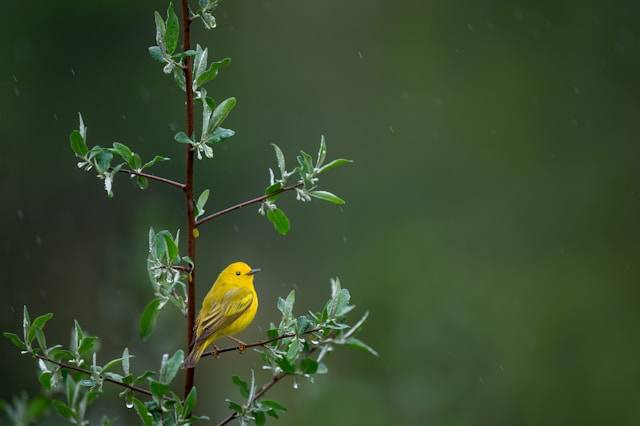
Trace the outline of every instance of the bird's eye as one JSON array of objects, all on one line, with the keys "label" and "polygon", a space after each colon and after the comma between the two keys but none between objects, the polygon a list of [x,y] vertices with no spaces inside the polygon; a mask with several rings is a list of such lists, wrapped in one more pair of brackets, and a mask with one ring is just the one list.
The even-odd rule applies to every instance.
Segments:
[{"label": "bird's eye", "polygon": [[241,272],[239,271],[238,270],[235,274],[238,276],[240,276]]}]

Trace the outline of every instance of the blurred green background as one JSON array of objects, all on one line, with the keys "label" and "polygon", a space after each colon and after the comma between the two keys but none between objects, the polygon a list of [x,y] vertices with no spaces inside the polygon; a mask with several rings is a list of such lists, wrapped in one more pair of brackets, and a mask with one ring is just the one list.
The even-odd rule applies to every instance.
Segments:
[{"label": "blurred green background", "polygon": [[[199,299],[225,264],[242,259],[265,270],[256,280],[262,308],[244,340],[257,339],[277,316],[275,298],[297,288],[297,312],[319,307],[329,294],[329,277],[338,276],[351,291],[359,313],[372,312],[361,338],[379,350],[380,358],[344,348],[328,358],[329,375],[293,391],[290,382],[274,389],[272,396],[290,407],[280,425],[439,425],[640,424],[640,263],[640,165],[639,2],[630,1],[390,1],[226,0],[217,13],[219,27],[215,32],[194,31],[193,39],[210,48],[210,57],[234,59],[208,91],[217,99],[235,95],[240,103],[226,124],[238,132],[210,161],[197,162],[197,192],[211,187],[210,212],[261,193],[275,159],[269,143],[278,142],[290,159],[301,148],[315,153],[321,134],[326,135],[330,158],[353,158],[355,165],[328,174],[320,183],[349,201],[343,209],[317,201],[305,206],[288,196],[281,204],[292,220],[292,233],[283,239],[252,206],[204,226],[198,241]],[[87,124],[89,145],[125,142],[147,158],[159,152],[174,159],[155,168],[160,175],[182,179],[182,147],[173,141],[173,133],[183,129],[183,99],[173,82],[146,53],[154,38],[152,10],[166,8],[165,1],[7,1],[3,1],[0,100],[2,151],[0,158],[0,248],[3,256],[1,330],[18,330],[23,303],[34,313],[55,312],[47,334],[49,342],[67,343],[73,318],[102,338],[101,359],[113,358],[127,345],[136,356],[133,369],[156,368],[162,353],[184,345],[184,322],[171,308],[165,311],[149,344],[138,342],[137,317],[152,294],[145,267],[148,228],[183,229],[183,200],[173,189],[154,184],[142,193],[122,175],[115,181],[115,199],[108,199],[95,177],[77,170],[67,140],[81,110]],[[205,362],[198,370],[199,411],[219,420],[226,412],[224,398],[237,396],[229,377],[260,366],[255,353]],[[0,398],[38,389],[33,362],[2,342]],[[92,407],[92,420],[108,412],[123,425],[138,421],[108,386],[108,396]],[[44,424],[58,424],[55,415]]]}]

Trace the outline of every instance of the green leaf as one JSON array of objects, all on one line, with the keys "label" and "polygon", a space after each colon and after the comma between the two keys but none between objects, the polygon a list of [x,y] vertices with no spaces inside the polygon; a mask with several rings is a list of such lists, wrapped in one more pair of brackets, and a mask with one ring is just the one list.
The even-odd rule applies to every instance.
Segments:
[{"label": "green leaf", "polygon": [[378,352],[376,351],[371,347],[362,341],[358,339],[353,337],[350,337],[346,340],[345,345],[347,346],[357,348],[364,351],[369,353],[375,356],[379,356]]},{"label": "green leaf", "polygon": [[318,174],[322,173],[331,169],[344,165],[349,164],[354,162],[352,160],[344,159],[336,159],[327,164],[323,166],[318,170]]},{"label": "green leaf", "polygon": [[262,405],[266,406],[274,410],[287,411],[287,408],[276,401],[272,400],[261,400]]},{"label": "green leaf", "polygon": [[130,163],[133,157],[133,153],[130,149],[130,148],[123,144],[117,142],[113,142],[113,147],[110,151],[119,155],[125,162]]},{"label": "green leaf", "polygon": [[177,237],[175,241],[173,237],[168,231],[159,233],[164,237],[167,247],[167,260],[172,262],[178,260],[179,260],[179,251],[177,243]]},{"label": "green leaf", "polygon": [[185,144],[193,144],[193,142],[185,133],[181,131],[176,134],[174,138],[177,142]]},{"label": "green leaf", "polygon": [[241,414],[243,411],[243,407],[239,404],[229,399],[224,400],[227,402],[229,408],[235,412],[239,414]]},{"label": "green leaf", "polygon": [[222,124],[231,111],[236,105],[236,99],[232,97],[224,100],[213,111],[211,120],[209,124],[209,130],[210,132],[214,130]]},{"label": "green leaf", "polygon": [[7,332],[3,332],[3,336],[9,340],[17,347],[22,350],[26,350],[26,347],[24,343],[16,334]]},{"label": "green leaf", "polygon": [[268,220],[272,223],[276,231],[282,235],[287,235],[290,229],[290,222],[288,218],[284,212],[278,208],[267,210],[267,216]]},{"label": "green leaf", "polygon": [[157,318],[159,311],[159,307],[162,300],[155,298],[146,306],[140,318],[139,325],[140,333],[140,337],[143,341],[148,339],[148,338],[152,333],[156,323]]},{"label": "green leaf", "polygon": [[53,318],[53,313],[47,313],[47,314],[40,316],[33,320],[29,328],[28,335],[28,342],[31,343],[35,337],[37,330],[42,330],[43,328],[50,319]]},{"label": "green leaf", "polygon": [[166,28],[165,23],[163,19],[160,14],[156,11],[154,14],[155,23],[156,27],[156,43],[164,53],[166,51],[166,47],[165,38]]},{"label": "green leaf", "polygon": [[160,381],[164,383],[168,384],[174,379],[182,364],[184,360],[184,352],[180,349],[175,352],[173,356],[169,358],[163,365],[160,372]]},{"label": "green leaf", "polygon": [[247,383],[238,376],[234,375],[233,377],[232,375],[232,381],[238,388],[241,395],[246,399],[249,395],[249,387]]},{"label": "green leaf", "polygon": [[277,182],[265,188],[265,195],[269,195],[271,196],[267,199],[274,202],[278,197],[283,187],[281,182]]},{"label": "green leaf", "polygon": [[136,411],[142,422],[144,426],[153,426],[153,418],[144,403],[143,403],[135,397],[131,399]]},{"label": "green leaf", "polygon": [[148,48],[149,53],[152,58],[160,62],[164,62],[164,58],[163,53],[160,47],[158,46],[152,46]]},{"label": "green leaf", "polygon": [[182,410],[182,418],[188,418],[192,411],[196,403],[197,399],[197,392],[196,387],[192,387],[190,392],[185,400]]},{"label": "green leaf", "polygon": [[80,157],[84,157],[89,151],[86,143],[80,132],[78,130],[74,130],[70,135],[70,144],[72,151]]},{"label": "green leaf", "polygon": [[94,336],[85,336],[80,340],[80,344],[78,348],[78,353],[82,355],[86,354],[94,350],[94,348],[98,340],[98,338]]},{"label": "green leaf", "polygon": [[167,52],[171,55],[175,50],[178,44],[179,30],[179,25],[178,18],[174,11],[172,2],[170,2],[167,11],[166,27],[165,40]]},{"label": "green leaf", "polygon": [[284,372],[288,374],[292,374],[295,373],[295,368],[291,363],[286,357],[281,357],[276,360],[278,365],[283,371]]},{"label": "green leaf", "polygon": [[136,182],[139,188],[144,190],[145,189],[147,188],[149,184],[149,180],[146,177],[142,176],[136,176]]},{"label": "green leaf", "polygon": [[304,374],[314,374],[317,372],[318,368],[318,362],[310,358],[306,358],[301,361],[300,366]]},{"label": "green leaf", "polygon": [[309,194],[310,196],[338,205],[343,205],[347,202],[341,198],[330,192],[326,191],[310,191]]},{"label": "green leaf", "polygon": [[291,316],[293,312],[293,307],[295,303],[295,290],[291,290],[287,297],[285,301],[284,310],[283,314],[286,316]]},{"label": "green leaf", "polygon": [[52,385],[52,379],[53,373],[51,372],[44,372],[38,375],[38,379],[41,385],[45,391],[47,391],[51,389]]},{"label": "green leaf", "polygon": [[221,60],[210,64],[209,68],[201,72],[196,79],[196,87],[201,87],[208,82],[215,79],[220,69],[227,65],[231,62],[230,58],[225,58]]},{"label": "green leaf", "polygon": [[59,400],[54,400],[53,399],[52,404],[55,410],[61,415],[66,418],[71,418],[75,415],[69,406],[63,402]]},{"label": "green leaf", "polygon": [[205,212],[204,207],[209,197],[210,191],[209,189],[205,189],[200,195],[196,203],[196,208],[197,212],[196,215],[196,219],[201,216]]},{"label": "green leaf", "polygon": [[264,412],[259,411],[255,411],[251,413],[253,414],[255,424],[259,426],[264,425],[266,422],[266,417]]},{"label": "green leaf", "polygon": [[153,380],[151,380],[150,383],[150,389],[154,397],[161,398],[169,391],[169,385],[168,383],[164,383]]},{"label": "green leaf", "polygon": [[150,167],[156,164],[157,163],[167,161],[171,159],[168,157],[167,157],[156,155],[152,160],[146,163],[142,166],[142,169],[145,169]]},{"label": "green leaf", "polygon": [[140,171],[142,168],[142,161],[140,155],[134,152],[131,158],[128,162],[129,167],[136,171]]}]

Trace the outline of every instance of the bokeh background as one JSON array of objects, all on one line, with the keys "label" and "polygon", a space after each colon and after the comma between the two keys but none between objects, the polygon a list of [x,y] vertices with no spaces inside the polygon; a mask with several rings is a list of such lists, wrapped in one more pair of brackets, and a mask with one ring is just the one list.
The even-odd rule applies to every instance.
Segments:
[{"label": "bokeh background", "polygon": [[[640,420],[640,150],[639,31],[640,3],[633,1],[391,1],[227,0],[217,12],[219,27],[215,32],[194,31],[194,39],[210,48],[210,57],[234,59],[209,89],[216,99],[235,95],[240,102],[226,124],[238,132],[211,160],[197,163],[197,189],[211,188],[210,212],[261,193],[275,159],[269,142],[277,142],[291,159],[300,148],[315,153],[321,134],[326,135],[330,156],[356,159],[355,165],[323,176],[322,185],[349,200],[343,209],[317,201],[305,206],[288,197],[281,203],[293,222],[291,235],[283,238],[251,207],[204,226],[198,242],[199,298],[222,267],[240,258],[264,269],[256,284],[263,304],[253,327],[242,335],[247,341],[262,336],[269,321],[277,319],[276,297],[296,288],[299,312],[321,306],[329,293],[329,277],[340,276],[361,312],[372,311],[361,338],[379,350],[380,358],[344,348],[327,359],[331,374],[294,391],[290,382],[274,389],[272,396],[290,407],[280,425],[439,425],[638,424]],[[183,200],[173,189],[154,184],[142,193],[122,175],[115,182],[115,199],[107,199],[98,180],[78,170],[68,147],[68,133],[77,126],[77,111],[84,114],[90,145],[123,141],[147,158],[159,152],[174,159],[155,168],[158,174],[182,179],[182,151],[171,136],[183,127],[182,95],[145,51],[154,42],[153,10],[167,7],[164,1],[4,1],[0,29],[3,51],[0,61],[0,170],[1,330],[17,330],[23,303],[34,313],[54,312],[56,316],[47,327],[49,341],[67,343],[73,318],[102,338],[101,358],[114,357],[127,345],[136,356],[134,370],[156,367],[162,353],[184,345],[184,322],[172,309],[166,309],[149,344],[139,343],[136,319],[151,295],[145,267],[147,228],[183,229]],[[199,409],[217,419],[227,412],[223,398],[237,396],[229,377],[260,366],[255,353],[206,362],[198,369]],[[33,362],[2,341],[0,398],[38,390]],[[108,397],[92,407],[92,420],[107,412],[126,425],[138,421],[108,386]],[[43,424],[59,424],[54,415]]]}]

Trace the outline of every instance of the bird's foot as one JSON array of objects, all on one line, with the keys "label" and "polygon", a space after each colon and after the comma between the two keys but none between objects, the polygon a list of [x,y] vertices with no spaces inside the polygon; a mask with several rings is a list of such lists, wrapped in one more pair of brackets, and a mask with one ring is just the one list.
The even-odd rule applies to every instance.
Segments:
[{"label": "bird's foot", "polygon": [[238,344],[238,346],[237,347],[239,352],[242,353],[246,350],[247,346],[248,345],[244,342],[234,337],[230,336],[228,336],[229,338]]},{"label": "bird's foot", "polygon": [[215,345],[213,345],[213,349],[212,354],[216,359],[220,358],[220,348],[219,348]]}]

